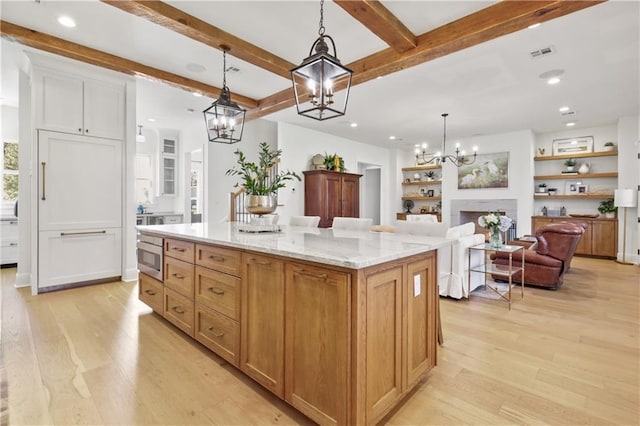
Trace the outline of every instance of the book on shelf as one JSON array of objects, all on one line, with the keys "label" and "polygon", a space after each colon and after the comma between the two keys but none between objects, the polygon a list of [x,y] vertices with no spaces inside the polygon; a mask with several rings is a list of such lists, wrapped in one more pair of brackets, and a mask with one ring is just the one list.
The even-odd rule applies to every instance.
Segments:
[{"label": "book on shelf", "polygon": [[561,173],[564,175],[576,175],[580,174],[578,172],[574,172],[562,171]]}]

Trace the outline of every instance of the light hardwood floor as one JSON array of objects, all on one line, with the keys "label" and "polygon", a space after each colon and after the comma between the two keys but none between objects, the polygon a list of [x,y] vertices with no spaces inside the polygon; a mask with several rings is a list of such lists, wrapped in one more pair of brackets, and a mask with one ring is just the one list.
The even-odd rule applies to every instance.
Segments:
[{"label": "light hardwood floor", "polygon": [[[604,424],[639,425],[639,354],[640,267],[619,265],[612,261],[575,258],[571,269],[560,291],[526,288],[523,302],[517,298],[510,312],[504,302],[475,298],[471,302],[440,299],[445,342],[438,352],[438,365],[409,398],[383,421],[391,425],[530,424]],[[8,412],[1,422],[13,424],[218,424],[230,425],[307,424],[307,419],[163,320],[137,299],[137,284],[120,282],[49,293],[33,297],[28,289],[14,289],[15,268],[1,271],[2,285],[1,346],[4,375],[8,383]]]}]

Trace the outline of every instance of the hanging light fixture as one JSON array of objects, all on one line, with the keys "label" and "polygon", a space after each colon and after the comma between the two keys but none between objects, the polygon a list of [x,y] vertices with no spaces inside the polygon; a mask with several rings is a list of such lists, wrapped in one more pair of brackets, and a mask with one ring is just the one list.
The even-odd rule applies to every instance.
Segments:
[{"label": "hanging light fixture", "polygon": [[203,111],[209,140],[211,142],[215,142],[231,144],[240,142],[242,135],[246,110],[243,109],[236,103],[231,100],[231,93],[226,84],[226,52],[230,49],[224,45],[220,47],[223,51],[223,84],[220,95],[218,98],[210,107]]},{"label": "hanging light fixture", "polygon": [[146,139],[144,135],[142,133],[142,125],[138,125],[139,130],[137,135],[136,136],[136,142],[139,142],[144,143]]},{"label": "hanging light fixture", "polygon": [[423,165],[435,162],[435,164],[444,164],[447,160],[458,167],[472,164],[475,162],[477,155],[477,147],[473,146],[473,156],[467,156],[464,151],[460,151],[458,142],[456,145],[455,155],[449,155],[445,154],[446,150],[446,120],[449,113],[443,113],[442,115],[444,122],[443,141],[442,152],[437,152],[435,155],[426,153],[427,146],[423,144],[423,149],[421,153],[419,148],[416,148],[416,164]]},{"label": "hanging light fixture", "polygon": [[[338,58],[334,41],[330,36],[325,34],[325,28],[323,24],[323,10],[324,0],[320,0],[320,7],[319,36],[312,45],[308,57],[297,67],[291,70],[291,76],[298,114],[312,118],[320,121],[345,115],[353,71],[343,66]],[[330,54],[326,40],[330,40],[333,50],[333,55]]]}]

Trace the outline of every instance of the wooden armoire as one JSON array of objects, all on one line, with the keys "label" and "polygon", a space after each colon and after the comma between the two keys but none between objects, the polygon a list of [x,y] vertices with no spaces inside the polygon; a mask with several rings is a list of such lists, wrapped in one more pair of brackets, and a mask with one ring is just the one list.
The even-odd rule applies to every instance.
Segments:
[{"label": "wooden armoire", "polygon": [[305,215],[310,216],[320,216],[319,227],[332,227],[333,217],[359,217],[359,186],[360,174],[345,173],[323,170],[304,171],[305,183]]}]

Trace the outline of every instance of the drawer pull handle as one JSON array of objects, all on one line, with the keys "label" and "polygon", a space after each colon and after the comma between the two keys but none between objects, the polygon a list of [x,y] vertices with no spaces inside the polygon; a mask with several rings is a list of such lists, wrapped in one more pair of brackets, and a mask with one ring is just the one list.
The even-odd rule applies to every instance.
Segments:
[{"label": "drawer pull handle", "polygon": [[226,292],[222,290],[214,287],[210,287],[207,289],[215,294],[220,295],[222,295]]},{"label": "drawer pull handle", "polygon": [[223,332],[214,332],[214,327],[212,326],[213,327],[208,327],[208,331],[210,331],[214,337],[219,337],[217,338],[224,336],[225,333]]},{"label": "drawer pull handle", "polygon": [[308,272],[303,269],[301,269],[297,272],[301,275],[313,277],[318,279],[325,280],[329,277],[328,276],[327,274],[315,274]]},{"label": "drawer pull handle", "polygon": [[173,308],[172,306],[172,310],[179,314],[184,314],[185,312],[183,308],[182,310],[182,308],[178,306],[174,306]]},{"label": "drawer pull handle", "polygon": [[186,250],[187,249],[176,247],[172,247],[171,250],[184,253]]},{"label": "drawer pull handle", "polygon": [[151,296],[153,296],[157,294],[155,291],[148,289],[144,291],[146,292],[145,293]]},{"label": "drawer pull handle", "polygon": [[64,236],[83,235],[102,234],[106,234],[106,230],[101,230],[103,231],[95,231],[75,232],[62,232],[61,231],[60,236]]},{"label": "drawer pull handle", "polygon": [[251,261],[257,264],[265,266],[271,265],[271,262],[269,261],[258,261],[257,259],[253,258],[252,257]]},{"label": "drawer pull handle", "polygon": [[220,262],[224,262],[226,258],[218,256],[210,255],[209,258],[210,259],[214,261]]},{"label": "drawer pull handle", "polygon": [[185,278],[185,276],[180,274],[175,273],[173,274],[172,274],[175,278],[180,279],[181,279],[181,280]]},{"label": "drawer pull handle", "polygon": [[46,200],[46,175],[45,170],[46,166],[46,162],[42,162],[41,164],[42,168],[42,195],[41,200],[44,201]]},{"label": "drawer pull handle", "polygon": [[12,247],[18,246],[18,243],[13,242],[8,245]]}]

